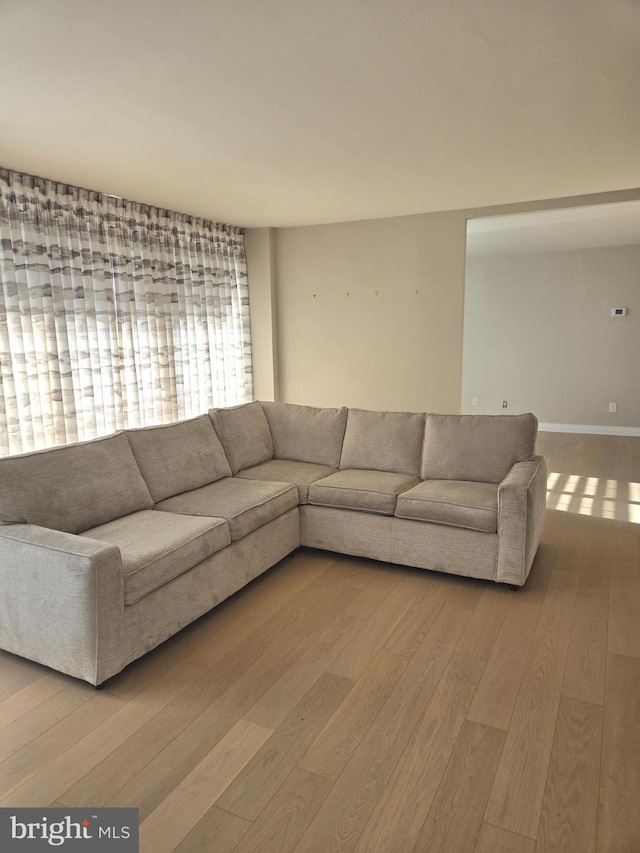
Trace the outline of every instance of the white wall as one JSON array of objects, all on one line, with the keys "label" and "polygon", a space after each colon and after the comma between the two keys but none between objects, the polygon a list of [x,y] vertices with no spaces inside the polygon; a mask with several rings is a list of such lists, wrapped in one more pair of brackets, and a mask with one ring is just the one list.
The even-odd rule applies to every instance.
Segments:
[{"label": "white wall", "polygon": [[[502,413],[501,400],[508,399],[507,413],[532,410],[543,423],[640,427],[640,245],[618,247],[469,258],[467,262],[465,307],[462,411],[484,413]],[[609,312],[613,306],[628,307],[627,317],[612,319]],[[617,414],[608,413],[609,402],[617,402]],[[472,397],[479,398],[479,406],[472,406]]]}]

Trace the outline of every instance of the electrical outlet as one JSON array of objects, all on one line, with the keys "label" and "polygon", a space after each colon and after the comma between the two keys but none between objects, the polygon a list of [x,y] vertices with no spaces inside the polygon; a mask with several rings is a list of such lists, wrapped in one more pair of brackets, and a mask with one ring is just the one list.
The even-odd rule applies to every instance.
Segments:
[{"label": "electrical outlet", "polygon": [[617,406],[616,402],[610,402],[609,405],[609,413],[616,413],[617,411]]},{"label": "electrical outlet", "polygon": [[502,403],[502,408],[507,408],[508,406],[508,402],[507,400],[503,400]]},{"label": "electrical outlet", "polygon": [[479,399],[477,396],[473,396],[475,397],[472,397],[472,405],[473,407],[477,407],[479,404]]}]

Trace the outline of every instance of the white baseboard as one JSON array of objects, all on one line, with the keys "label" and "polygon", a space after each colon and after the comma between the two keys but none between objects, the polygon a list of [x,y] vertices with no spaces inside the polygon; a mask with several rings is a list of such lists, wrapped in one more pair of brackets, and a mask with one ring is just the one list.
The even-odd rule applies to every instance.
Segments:
[{"label": "white baseboard", "polygon": [[539,430],[545,432],[555,432],[585,434],[613,435],[622,436],[640,436],[640,427],[620,427],[604,425],[587,425],[569,424],[547,423],[539,423]]}]

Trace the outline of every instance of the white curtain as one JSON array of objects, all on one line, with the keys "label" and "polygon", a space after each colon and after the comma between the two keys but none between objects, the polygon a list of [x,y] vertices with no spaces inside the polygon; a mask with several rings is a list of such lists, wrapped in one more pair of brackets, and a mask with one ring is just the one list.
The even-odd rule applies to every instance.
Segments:
[{"label": "white curtain", "polygon": [[92,438],[124,428],[159,423],[204,413],[211,406],[236,404],[253,399],[248,294],[243,230],[6,170],[0,168],[0,455]]}]

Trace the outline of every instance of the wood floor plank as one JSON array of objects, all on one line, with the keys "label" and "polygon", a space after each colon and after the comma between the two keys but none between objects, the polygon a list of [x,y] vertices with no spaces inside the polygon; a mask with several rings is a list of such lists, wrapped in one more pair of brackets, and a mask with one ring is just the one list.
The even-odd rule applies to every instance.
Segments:
[{"label": "wood floor plank", "polygon": [[368,619],[386,599],[403,578],[395,572],[379,569],[374,576],[345,610],[345,614],[364,620]]},{"label": "wood floor plank", "polygon": [[467,721],[463,726],[432,805],[413,849],[415,853],[473,853],[479,833],[505,736],[504,731]]},{"label": "wood floor plank", "polygon": [[[333,602],[343,594],[340,586],[346,575],[344,568],[336,568],[323,577],[316,576],[312,582],[304,587],[303,591],[262,625],[254,626],[241,643],[234,643],[225,656],[212,666],[203,678],[184,690],[165,708],[82,779],[72,793],[78,804],[104,805],[124,789],[123,798],[130,793],[128,785],[180,735],[241,679],[245,673],[249,673],[239,687],[249,680],[256,690],[253,703],[262,693],[254,677],[255,669],[267,660],[277,659],[280,649],[287,649],[284,659],[284,671],[289,652],[296,654],[296,643],[300,630],[300,620],[304,620],[317,607],[328,601],[329,612],[334,612]],[[201,646],[201,657],[187,658],[195,663],[199,660],[207,667],[211,662],[211,651],[207,646]],[[233,724],[233,715],[221,714],[218,724]],[[348,602],[355,593],[352,589],[343,600]],[[313,622],[307,626],[313,639]],[[219,729],[221,737],[225,730]]]},{"label": "wood floor plank", "polygon": [[476,609],[480,601],[485,590],[494,587],[493,582],[488,581],[475,578],[466,578],[461,576],[449,575],[448,579],[454,590],[456,605],[457,607],[467,609],[472,614]]},{"label": "wood floor plank", "polygon": [[363,625],[363,620],[341,613],[307,650],[296,663],[289,668],[243,716],[247,720],[269,728],[276,729],[289,713],[330,666],[335,658],[353,638]]},{"label": "wood floor plank", "polygon": [[[11,793],[47,767],[50,763],[120,709],[126,703],[117,697],[96,695],[87,684],[88,690],[94,695],[87,702],[85,697],[79,705],[55,724],[14,752],[0,764],[0,806]],[[16,725],[23,724],[30,715],[26,715],[15,723],[5,728],[1,734],[11,736]],[[28,720],[26,730],[30,736],[33,728]],[[60,694],[48,701],[54,702]]]},{"label": "wood floor plank", "polygon": [[33,663],[29,661],[25,661],[23,665],[12,669],[0,677],[0,703],[5,701],[43,677],[48,672],[45,668]]},{"label": "wood floor plank", "polygon": [[49,731],[84,704],[97,697],[89,684],[71,679],[65,688],[0,730],[0,763],[19,751],[38,738],[44,739],[39,744],[43,757],[48,754],[43,742],[50,738]]},{"label": "wood floor plank", "polygon": [[607,660],[607,684],[604,711],[602,750],[602,765],[600,779],[600,804],[597,846],[598,853],[629,853],[640,848],[640,659],[614,654],[609,654]]},{"label": "wood floor plank", "polygon": [[422,590],[424,577],[418,574],[411,574],[401,579],[388,595],[384,601],[360,628],[354,637],[329,665],[328,672],[357,681],[379,649],[383,646],[395,627],[401,620]]},{"label": "wood floor plank", "polygon": [[[411,659],[396,687],[368,730],[326,800],[296,847],[296,853],[325,853],[329,850],[338,849],[345,853],[353,849],[440,678],[469,619],[469,612],[448,603],[441,611],[417,652]],[[484,666],[478,659],[468,658],[477,665]]]},{"label": "wood floor plank", "polygon": [[[484,666],[480,659],[454,653],[434,693],[410,738],[355,847],[355,853],[386,853],[390,850],[409,851],[417,841],[423,825],[451,757]],[[501,732],[494,735],[486,729],[487,738],[496,747],[495,764],[499,756],[499,747],[504,736]],[[418,849],[424,849],[426,839],[422,838]],[[495,768],[486,767],[492,779]],[[482,810],[478,814],[478,827],[482,820]],[[466,738],[462,750],[468,753]],[[476,737],[475,749],[480,748]]]},{"label": "wood floor plank", "polygon": [[492,585],[485,589],[464,633],[459,642],[456,651],[463,654],[468,654],[485,660],[489,658],[509,606],[513,598],[513,592],[501,585]]},{"label": "wood floor plank", "polygon": [[335,553],[331,555],[334,561],[341,564],[345,564],[351,569],[346,579],[346,584],[362,590],[378,577],[381,571],[385,571],[389,569],[395,569],[396,567],[389,564],[382,563],[350,555]]},{"label": "wood floor plank", "polygon": [[627,437],[623,436],[615,436],[616,453],[614,474],[617,479],[624,479],[630,469],[631,457],[631,447]]},{"label": "wood floor plank", "polygon": [[340,775],[402,675],[408,663],[407,659],[381,650],[375,657],[323,729],[308,749],[299,762],[301,768],[334,780]]},{"label": "wood floor plank", "polygon": [[540,612],[540,605],[530,604],[527,598],[517,592],[510,605],[497,637],[469,712],[469,720],[507,730],[512,716],[524,670]]},{"label": "wood floor plank", "polygon": [[252,826],[251,822],[212,806],[207,811],[175,849],[175,853],[204,853],[209,850],[213,853],[232,853]]},{"label": "wood floor plank", "polygon": [[280,585],[265,593],[262,599],[250,604],[245,608],[227,608],[218,615],[214,609],[216,619],[212,619],[207,638],[203,644],[185,657],[185,663],[193,663],[199,666],[212,666],[230,654],[244,642],[249,641],[261,627],[275,618],[298,593],[291,587]]},{"label": "wood floor plank", "polygon": [[444,605],[454,594],[454,585],[448,582],[450,578],[427,573],[424,578],[424,587],[422,592],[405,614],[403,619],[398,623],[383,646],[383,650],[399,657],[408,658],[412,657],[417,651]]},{"label": "wood floor plank", "polygon": [[0,730],[24,716],[50,698],[65,689],[69,683],[68,677],[54,672],[49,672],[10,696],[0,703]]},{"label": "wood floor plank", "polygon": [[171,702],[116,748],[76,783],[65,795],[73,806],[103,806],[111,800],[154,760],[157,756],[216,700],[233,681],[228,672],[222,672],[220,678],[214,677],[208,670],[202,678],[197,680],[173,698]]},{"label": "wood floor plank", "polygon": [[562,533],[558,545],[554,567],[568,571],[580,572],[582,567],[584,553],[590,521],[588,516],[579,514],[567,513]]},{"label": "wood floor plank", "polygon": [[600,706],[563,696],[560,705],[540,823],[537,838],[536,853],[595,853],[603,713]]},{"label": "wood floor plank", "polygon": [[240,719],[223,739],[210,751],[140,825],[140,845],[142,849],[162,853],[173,853],[176,847],[189,833],[193,825],[199,821],[231,782],[273,732],[268,729]]},{"label": "wood floor plank", "polygon": [[608,616],[609,607],[607,598],[601,598],[593,596],[577,595],[576,603],[562,691],[563,695],[587,702],[602,705],[604,701]]},{"label": "wood floor plank", "polygon": [[354,682],[326,672],[311,688],[289,715],[278,727],[233,782],[216,802],[217,806],[249,820],[255,820],[267,805],[278,789],[293,770],[300,758],[352,688]]},{"label": "wood floor plank", "polygon": [[41,802],[49,802],[55,799],[69,806],[77,805],[66,797],[68,789],[143,725],[146,720],[152,717],[191,681],[201,676],[202,671],[196,667],[180,664],[154,682],[136,698],[118,708],[114,713],[82,737],[77,740],[45,767],[13,791],[3,802],[9,806],[37,807]]},{"label": "wood floor plank", "polygon": [[285,781],[272,800],[263,820],[256,821],[239,845],[234,853],[290,853],[293,849],[330,791],[332,784],[330,780],[296,768]]},{"label": "wood floor plank", "polygon": [[583,559],[578,594],[585,596],[592,596],[609,600],[610,571],[613,554],[613,533],[614,523],[612,519],[591,517]]},{"label": "wood floor plank", "polygon": [[17,668],[20,667],[24,659],[3,650],[0,650],[0,677]]},{"label": "wood floor plank", "polygon": [[579,573],[555,568],[545,598],[513,713],[491,796],[487,808],[486,821],[527,837],[536,838],[560,698],[579,577]]},{"label": "wood floor plank", "polygon": [[640,611],[640,559],[636,524],[615,521],[613,532],[613,545],[614,557],[611,565],[607,651],[617,654],[627,655],[640,658],[640,632],[638,628],[638,615]]},{"label": "wood floor plank", "polygon": [[[333,585],[314,606],[302,608],[298,619],[291,622],[281,634],[277,635],[250,667],[242,672],[215,701],[211,702],[187,725],[175,732],[172,740],[132,777],[127,777],[127,781],[106,803],[112,806],[134,802],[139,806],[141,818],[154,809],[232,727],[301,656],[330,621],[343,610],[357,592],[337,584]],[[300,594],[306,597],[313,583]]]},{"label": "wood floor plank", "polygon": [[534,853],[535,849],[535,841],[531,839],[520,836],[507,830],[484,823],[481,830],[473,853]]}]

